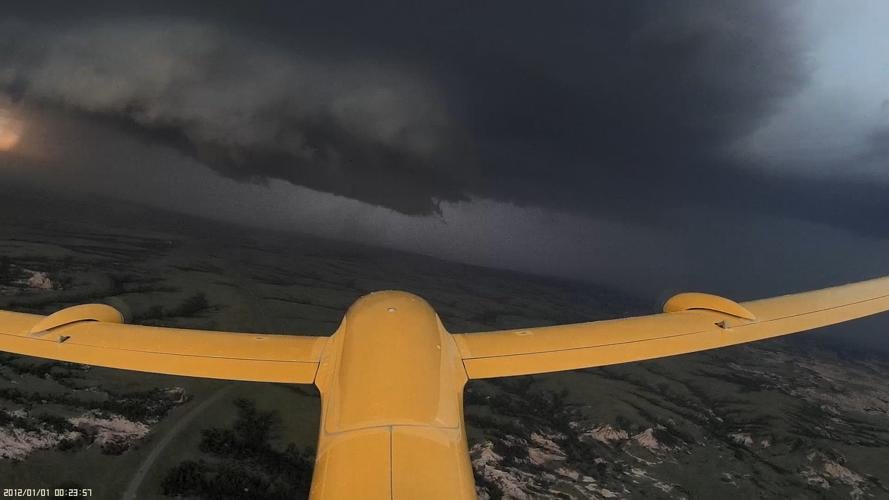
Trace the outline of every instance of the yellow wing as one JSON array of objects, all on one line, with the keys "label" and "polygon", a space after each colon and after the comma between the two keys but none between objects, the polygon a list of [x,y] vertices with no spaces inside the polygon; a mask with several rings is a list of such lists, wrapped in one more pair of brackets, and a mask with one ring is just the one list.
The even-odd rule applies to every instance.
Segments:
[{"label": "yellow wing", "polygon": [[740,304],[712,295],[693,293],[677,295],[668,301],[663,314],[587,323],[528,329],[459,334],[454,335],[468,375],[473,379],[540,373],[608,365],[662,357],[734,345],[812,329],[846,321],[889,310],[889,276],[868,281],[810,292],[748,302]]},{"label": "yellow wing", "polygon": [[121,314],[109,306],[91,304],[65,309],[49,316],[44,316],[0,311],[0,350],[8,352],[51,359],[99,366],[157,373],[236,380],[293,383],[313,383],[326,337],[232,333],[130,325],[122,324]]}]

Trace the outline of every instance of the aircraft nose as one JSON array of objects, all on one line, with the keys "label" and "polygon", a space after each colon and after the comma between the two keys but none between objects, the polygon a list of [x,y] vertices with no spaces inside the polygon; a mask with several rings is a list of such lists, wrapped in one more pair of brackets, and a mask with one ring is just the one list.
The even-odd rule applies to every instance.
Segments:
[{"label": "aircraft nose", "polygon": [[409,292],[390,290],[372,292],[360,298],[353,304],[352,308],[367,310],[383,310],[390,314],[394,314],[418,308],[431,310],[431,306],[422,298]]}]

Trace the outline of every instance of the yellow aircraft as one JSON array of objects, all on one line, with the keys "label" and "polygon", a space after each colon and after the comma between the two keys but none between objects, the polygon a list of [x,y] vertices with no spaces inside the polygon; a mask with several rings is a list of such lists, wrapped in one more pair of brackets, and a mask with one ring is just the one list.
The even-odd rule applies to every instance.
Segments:
[{"label": "yellow aircraft", "polygon": [[139,371],[234,380],[315,384],[321,393],[322,411],[316,462],[310,497],[314,499],[469,499],[476,497],[463,417],[463,388],[468,380],[578,369],[663,357],[750,342],[825,326],[889,310],[889,277],[832,288],[742,303],[708,294],[686,292],[668,299],[662,314],[560,326],[459,334],[448,333],[432,307],[421,298],[405,292],[381,291],[362,297],[350,307],[337,331],[330,337],[230,333],[125,325],[121,314],[111,306],[94,304],[71,307],[46,316],[0,311],[0,350],[63,361]]}]

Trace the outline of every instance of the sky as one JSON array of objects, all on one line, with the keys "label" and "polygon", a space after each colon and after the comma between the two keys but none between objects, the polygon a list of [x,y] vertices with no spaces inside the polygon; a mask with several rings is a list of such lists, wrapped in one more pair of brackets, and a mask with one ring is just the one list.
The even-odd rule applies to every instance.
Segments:
[{"label": "sky", "polygon": [[653,298],[690,288],[749,298],[889,274],[889,34],[889,4],[879,0],[830,1],[440,2],[157,1],[159,2],[8,1],[0,18],[0,182],[111,196],[188,213],[423,253],[452,260],[615,285]]}]

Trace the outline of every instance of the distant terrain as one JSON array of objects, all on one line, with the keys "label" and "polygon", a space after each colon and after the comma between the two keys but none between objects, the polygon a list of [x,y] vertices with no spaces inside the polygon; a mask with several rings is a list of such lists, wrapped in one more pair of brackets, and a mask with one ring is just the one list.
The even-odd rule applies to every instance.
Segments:
[{"label": "distant terrain", "polygon": [[[804,336],[649,362],[547,375],[470,383],[466,392],[466,415],[479,495],[486,498],[889,498],[889,362],[825,349],[820,339],[836,337],[841,327]],[[70,199],[0,190],[0,308],[42,314],[84,302],[105,302],[122,309],[134,323],[226,330],[327,335],[334,331],[347,307],[358,297],[378,289],[403,289],[426,297],[452,332],[584,321],[655,312],[656,304],[608,287],[567,282],[437,260],[433,258],[279,232],[243,228],[118,202]],[[321,405],[313,387],[224,382],[118,371],[0,354],[0,487],[91,487],[95,498],[223,498],[292,498],[306,495]]]}]

